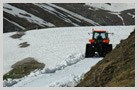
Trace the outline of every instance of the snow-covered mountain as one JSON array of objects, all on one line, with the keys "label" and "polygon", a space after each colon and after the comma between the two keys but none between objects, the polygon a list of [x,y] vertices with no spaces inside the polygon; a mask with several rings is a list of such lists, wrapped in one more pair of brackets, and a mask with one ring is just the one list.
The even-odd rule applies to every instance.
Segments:
[{"label": "snow-covered mountain", "polygon": [[29,29],[27,30],[38,28],[60,27],[64,27],[75,26],[75,27],[80,26],[92,26],[118,25],[134,25],[135,23],[135,4],[131,3],[122,3],[124,4],[116,3],[93,3],[89,4],[79,3],[4,3],[3,6],[3,32],[8,32],[22,30]]},{"label": "snow-covered mountain", "polygon": [[99,9],[110,10],[108,11],[115,12],[119,12],[129,9],[134,9],[135,7],[135,3],[86,3],[86,5],[94,8],[98,10]]},{"label": "snow-covered mountain", "polygon": [[[94,65],[103,58],[95,58],[85,59],[84,56],[85,50],[85,46],[88,41],[91,37],[92,36],[87,33],[91,32],[92,28],[98,30],[106,30],[109,32],[111,32],[115,34],[109,36],[110,40],[110,44],[111,42],[113,44],[113,48],[115,48],[117,44],[119,44],[121,39],[123,39],[127,38],[130,33],[134,30],[134,26],[92,26],[90,27],[77,27],[59,28],[39,29],[37,29],[25,32],[25,33],[22,37],[18,39],[14,39],[10,37],[11,35],[16,34],[16,32],[8,33],[4,33],[3,36],[3,68],[4,74],[8,72],[12,69],[11,66],[17,62],[23,59],[28,57],[32,57],[36,59],[36,60],[45,64],[45,68],[42,70],[38,70],[34,71],[29,75],[20,79],[16,79],[12,80],[13,79],[8,79],[8,81],[3,82],[4,86],[27,87],[52,87],[61,86],[75,86],[83,77],[84,73],[85,73]],[[21,49],[20,44],[24,42],[26,42],[30,45],[27,47],[22,48]]]}]

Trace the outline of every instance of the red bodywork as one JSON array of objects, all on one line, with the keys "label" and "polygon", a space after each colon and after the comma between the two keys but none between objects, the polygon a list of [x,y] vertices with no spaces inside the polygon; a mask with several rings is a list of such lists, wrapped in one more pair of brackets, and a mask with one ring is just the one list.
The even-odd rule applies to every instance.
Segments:
[{"label": "red bodywork", "polygon": [[108,43],[108,45],[110,40],[109,39],[105,39],[104,41],[103,39],[103,43]]},{"label": "red bodywork", "polygon": [[93,32],[107,32],[104,30],[98,31],[94,30]]},{"label": "red bodywork", "polygon": [[[109,39],[105,39],[104,41],[103,39],[103,43],[108,43],[109,45],[110,40]],[[96,41],[93,39],[89,39],[90,44],[91,43],[94,43]]]},{"label": "red bodywork", "polygon": [[91,43],[94,43],[96,41],[93,39],[89,39],[90,44]]},{"label": "red bodywork", "polygon": [[[103,39],[103,43],[108,43],[109,45],[110,40],[109,39],[105,39],[104,41]],[[90,44],[91,43],[94,43],[96,41],[93,39],[89,39]],[[107,32],[104,30],[98,31],[94,30],[93,32]]]}]

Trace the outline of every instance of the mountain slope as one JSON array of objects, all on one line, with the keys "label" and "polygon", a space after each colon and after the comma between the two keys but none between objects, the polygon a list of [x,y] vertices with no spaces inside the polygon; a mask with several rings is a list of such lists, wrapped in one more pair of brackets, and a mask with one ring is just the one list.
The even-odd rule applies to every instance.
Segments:
[{"label": "mountain slope", "polygon": [[6,32],[17,31],[27,29],[45,28],[58,27],[66,27],[75,26],[73,27],[80,26],[86,26],[113,25],[134,25],[135,23],[135,11],[134,7],[128,10],[128,8],[124,9],[124,11],[121,11],[116,13],[112,11],[107,10],[100,8],[98,9],[96,8],[83,3],[52,3],[54,4],[46,3],[4,3],[3,6],[3,30],[4,34]]},{"label": "mountain slope", "polygon": [[122,40],[120,44],[116,46],[116,47],[111,53],[107,54],[107,55],[104,59],[99,62],[94,66],[92,67],[90,71],[85,74],[84,79],[76,86],[79,87],[134,87],[135,85],[135,31],[133,31],[129,37],[125,40]]},{"label": "mountain slope", "polygon": [[106,10],[113,12],[118,12],[129,9],[133,9],[135,7],[135,3],[86,3],[87,6],[93,7],[97,9],[101,9]]}]

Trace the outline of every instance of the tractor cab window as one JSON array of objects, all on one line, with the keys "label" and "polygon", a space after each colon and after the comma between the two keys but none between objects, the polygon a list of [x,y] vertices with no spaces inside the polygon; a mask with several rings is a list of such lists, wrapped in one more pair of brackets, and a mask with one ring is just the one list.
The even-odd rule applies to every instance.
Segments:
[{"label": "tractor cab window", "polygon": [[106,33],[102,32],[95,32],[94,35],[94,37],[92,38],[97,39],[106,39]]}]

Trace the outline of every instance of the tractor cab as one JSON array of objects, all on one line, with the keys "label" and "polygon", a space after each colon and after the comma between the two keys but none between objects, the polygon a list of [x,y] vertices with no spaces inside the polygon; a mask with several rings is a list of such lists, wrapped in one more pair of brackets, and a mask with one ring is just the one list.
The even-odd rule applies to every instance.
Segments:
[{"label": "tractor cab", "polygon": [[106,31],[94,31],[93,33],[93,37],[91,38],[96,39],[100,39],[98,40],[103,39],[108,39],[108,33],[107,35]]},{"label": "tractor cab", "polygon": [[92,34],[93,33],[92,39],[89,39],[89,42],[91,43],[86,44],[86,50],[85,55],[86,59],[88,57],[94,57],[96,52],[97,54],[98,52],[98,55],[103,57],[108,53],[111,51],[112,51],[112,44],[109,44],[109,40],[110,41],[108,37],[108,34],[111,34],[103,30],[101,31],[97,30],[93,30]]},{"label": "tractor cab", "polygon": [[90,43],[109,43],[108,33],[105,31],[93,31],[93,34],[92,39],[89,40]]}]

